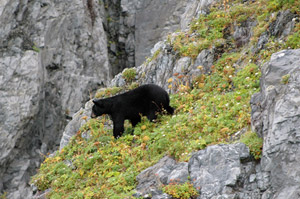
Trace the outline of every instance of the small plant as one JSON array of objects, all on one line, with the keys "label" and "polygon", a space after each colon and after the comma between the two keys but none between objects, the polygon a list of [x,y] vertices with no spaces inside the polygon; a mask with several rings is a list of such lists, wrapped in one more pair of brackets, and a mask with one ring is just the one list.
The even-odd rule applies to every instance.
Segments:
[{"label": "small plant", "polygon": [[288,84],[290,76],[290,74],[288,74],[283,76],[282,75],[281,82],[283,84]]},{"label": "small plant", "polygon": [[175,182],[173,182],[163,187],[163,192],[164,192],[170,195],[175,198],[184,199],[191,199],[196,198],[199,194],[198,192],[193,186],[190,182],[187,182],[183,184],[179,184]]},{"label": "small plant", "polygon": [[40,48],[35,45],[33,45],[32,48],[32,50],[38,53],[40,52]]},{"label": "small plant", "polygon": [[161,49],[159,49],[155,51],[152,57],[147,57],[145,61],[145,65],[148,65],[149,63],[157,58],[161,51]]},{"label": "small plant", "polygon": [[152,59],[152,60],[156,59],[159,54],[160,54],[161,50],[159,48],[158,50],[154,52]]},{"label": "small plant", "polygon": [[262,154],[263,140],[262,138],[258,137],[259,136],[255,133],[250,131],[251,132],[246,132],[245,134],[241,136],[240,142],[244,143],[245,144],[249,147],[250,151],[250,152],[256,160],[260,159]]},{"label": "small plant", "polygon": [[[299,31],[298,31],[293,34],[289,36],[288,37],[286,43],[286,47],[289,48],[295,49],[300,48],[300,30]],[[299,29],[300,29],[300,25],[299,24]]]},{"label": "small plant", "polygon": [[131,90],[136,88],[140,85],[136,82],[132,82],[128,87],[128,90]]},{"label": "small plant", "polygon": [[122,91],[122,88],[120,87],[110,87],[112,88],[100,89],[100,90],[96,92],[95,97],[96,98],[101,98],[110,97],[115,95]]},{"label": "small plant", "polygon": [[135,79],[136,75],[136,69],[134,68],[127,68],[123,71],[122,76],[125,80],[127,82],[131,82]]},{"label": "small plant", "polygon": [[7,192],[4,192],[4,193],[0,195],[0,199],[7,199]]}]

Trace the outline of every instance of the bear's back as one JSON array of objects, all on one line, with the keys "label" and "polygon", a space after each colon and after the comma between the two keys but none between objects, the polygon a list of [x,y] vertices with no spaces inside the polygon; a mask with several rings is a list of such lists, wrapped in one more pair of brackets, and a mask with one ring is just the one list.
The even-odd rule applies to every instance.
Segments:
[{"label": "bear's back", "polygon": [[123,93],[134,98],[138,98],[142,100],[143,99],[155,100],[159,98],[161,98],[165,99],[166,96],[168,96],[167,92],[162,88],[161,87],[154,84],[145,84],[147,85],[143,85],[137,88],[127,92],[128,93]]}]

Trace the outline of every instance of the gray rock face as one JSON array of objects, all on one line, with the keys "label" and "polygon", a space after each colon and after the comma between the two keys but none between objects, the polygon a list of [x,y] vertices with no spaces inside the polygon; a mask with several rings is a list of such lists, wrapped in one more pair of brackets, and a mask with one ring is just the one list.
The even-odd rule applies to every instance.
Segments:
[{"label": "gray rock face", "polygon": [[0,1],[0,110],[0,192],[4,191],[8,192],[8,198],[12,199],[25,198],[31,198],[32,193],[28,185],[29,177],[35,173],[43,156],[57,148],[59,144],[62,131],[68,117],[77,111],[89,98],[89,93],[106,83],[111,77],[107,54],[107,41],[100,16],[101,8],[99,4],[94,1],[51,1],[47,0],[27,1],[9,0],[11,1]]},{"label": "gray rock face", "polygon": [[191,179],[195,188],[199,190],[201,194],[198,198],[236,198],[251,198],[253,199],[260,198],[260,188],[258,185],[262,179],[256,178],[261,174],[260,169],[255,162],[252,162],[250,157],[249,150],[244,144],[238,143],[239,144],[209,146],[204,150],[194,153],[189,162],[189,171]]},{"label": "gray rock face", "polygon": [[[299,66],[300,60],[300,50],[285,50],[272,55],[271,60],[263,66],[261,81],[261,92],[252,98],[252,126],[264,139],[263,155],[262,160],[262,169],[270,174],[270,179],[271,187],[267,190],[268,194],[263,198],[295,198],[299,197],[299,190],[300,172],[299,168],[300,160],[299,156],[300,144],[300,111],[299,107],[300,103],[300,70]],[[287,79],[284,84],[281,80],[285,78]]]},{"label": "gray rock face", "polygon": [[[179,29],[183,30],[187,28],[192,19],[200,14],[207,13],[211,4],[218,1],[216,0],[205,0],[201,1],[183,0],[168,0],[163,2],[152,0],[137,0],[131,1],[125,0],[121,0],[121,9],[123,14],[120,19],[120,35],[119,40],[120,42],[124,41],[126,52],[131,58],[134,53],[134,60],[135,66],[140,66],[150,54],[151,49],[155,44],[155,43],[168,34],[173,32]],[[125,38],[124,35],[128,35]]]},{"label": "gray rock face", "polygon": [[163,37],[168,33],[173,32],[180,27],[180,17],[184,13],[187,0],[168,0],[163,2],[152,0],[154,1],[140,1],[140,8],[136,11],[135,16],[135,26],[137,27],[135,33],[136,46],[135,51],[136,67],[142,64],[146,57],[150,55],[150,51],[158,39]]},{"label": "gray rock face", "polygon": [[[216,145],[217,146],[208,147],[206,150],[200,151],[193,155],[189,162],[189,170],[191,174],[191,179],[194,183],[194,186],[200,188],[202,197],[211,197],[216,194],[222,194],[223,190],[226,186],[230,187],[235,185],[241,173],[241,166],[240,159],[242,158],[243,154],[240,155],[238,150],[233,147],[228,147]],[[249,152],[245,146],[243,151],[240,152],[246,154],[246,159]]]},{"label": "gray rock face", "polygon": [[175,160],[166,156],[166,157],[162,158],[158,163],[153,166],[148,168],[140,173],[136,178],[139,183],[136,188],[137,192],[135,196],[139,197],[141,196],[145,197],[148,195],[154,196],[158,196],[162,194],[162,191],[158,188],[160,187],[164,184],[165,184],[168,179],[168,174],[172,173],[170,168],[172,168],[176,164]]},{"label": "gray rock face", "polygon": [[235,30],[233,34],[233,36],[235,43],[236,47],[240,47],[246,44],[250,41],[250,37],[251,38],[253,33],[252,32],[252,28],[258,24],[256,23],[258,22],[254,21],[247,20],[244,22],[239,26],[235,26]]},{"label": "gray rock face", "polygon": [[[0,98],[0,163],[0,192],[9,188],[11,188],[14,193],[7,196],[10,198],[21,198],[22,194],[25,194],[30,196],[31,192],[26,183],[29,179],[29,175],[28,170],[31,170],[37,167],[41,158],[37,153],[45,153],[39,140],[38,128],[35,125],[35,121],[31,119],[38,114],[40,106],[39,102],[41,86],[39,84],[41,81],[41,71],[38,65],[38,53],[31,51],[27,51],[22,55],[14,55],[0,59],[0,83],[1,87]],[[40,147],[39,149],[32,149],[31,146],[34,143]]]}]

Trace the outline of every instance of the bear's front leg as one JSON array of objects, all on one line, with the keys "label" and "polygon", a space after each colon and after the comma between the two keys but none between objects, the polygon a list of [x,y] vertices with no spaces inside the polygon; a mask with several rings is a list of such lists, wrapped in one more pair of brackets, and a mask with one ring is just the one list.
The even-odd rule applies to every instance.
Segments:
[{"label": "bear's front leg", "polygon": [[157,119],[157,115],[156,115],[155,111],[149,111],[149,113],[147,115],[148,120],[152,122],[152,121]]},{"label": "bear's front leg", "polygon": [[123,134],[124,130],[124,120],[120,119],[115,119],[117,120],[113,120],[113,134],[116,140],[118,138]]}]

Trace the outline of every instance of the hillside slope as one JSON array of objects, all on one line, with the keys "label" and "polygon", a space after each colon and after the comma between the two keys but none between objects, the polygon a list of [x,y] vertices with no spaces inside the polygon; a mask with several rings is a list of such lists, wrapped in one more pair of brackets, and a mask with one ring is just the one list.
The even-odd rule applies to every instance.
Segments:
[{"label": "hillside slope", "polygon": [[162,116],[154,123],[144,120],[134,129],[127,123],[125,135],[116,140],[112,137],[109,118],[89,119],[90,103],[74,117],[77,129],[70,125],[65,130],[62,149],[53,156],[46,158],[39,171],[32,181],[41,190],[47,190],[49,198],[130,198],[134,197],[155,198],[214,198],[219,197],[242,198],[295,198],[299,189],[299,177],[297,165],[300,161],[296,154],[300,150],[299,135],[299,50],[280,50],[300,47],[299,1],[270,0],[260,1],[228,2],[224,4],[215,4],[208,14],[199,16],[190,24],[189,29],[171,34],[165,41],[157,43],[152,52],[152,57],[139,67],[125,70],[112,81],[112,86],[118,86],[99,91],[95,97],[109,96],[144,83],[157,83],[171,92],[171,105],[177,108],[174,116]]}]

